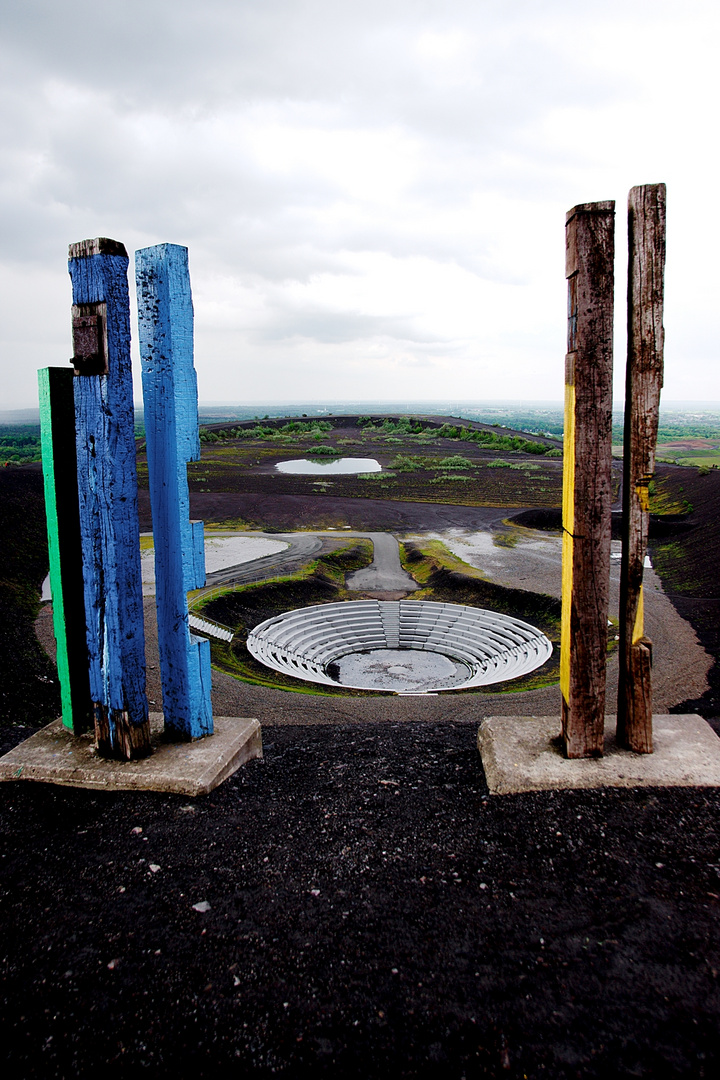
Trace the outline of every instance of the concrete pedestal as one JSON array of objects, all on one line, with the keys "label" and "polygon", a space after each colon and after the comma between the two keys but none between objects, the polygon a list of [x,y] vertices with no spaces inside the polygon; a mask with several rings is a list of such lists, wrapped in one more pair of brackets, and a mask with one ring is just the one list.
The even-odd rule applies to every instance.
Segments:
[{"label": "concrete pedestal", "polygon": [[478,733],[479,746],[490,794],[509,794],[529,791],[609,787],[666,786],[720,786],[720,739],[705,720],[694,714],[653,716],[654,754],[644,755],[620,749],[615,742],[615,716],[605,717],[605,748],[603,758],[569,760],[564,757],[559,742],[561,726],[559,717],[489,717],[481,723]]},{"label": "concrete pedestal", "polygon": [[147,790],[173,792],[189,796],[205,795],[225,780],[246,761],[263,756],[260,723],[256,719],[218,717],[214,719],[215,734],[192,742],[164,742],[163,737],[163,715],[153,712],[150,716],[152,755],[139,761],[123,762],[100,758],[95,751],[93,734],[75,737],[57,720],[34,734],[0,759],[0,781],[28,780],[101,790]]}]

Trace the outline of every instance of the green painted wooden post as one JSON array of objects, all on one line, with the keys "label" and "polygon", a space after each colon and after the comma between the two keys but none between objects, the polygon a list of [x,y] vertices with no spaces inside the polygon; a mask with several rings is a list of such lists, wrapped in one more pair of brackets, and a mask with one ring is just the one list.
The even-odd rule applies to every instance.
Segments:
[{"label": "green painted wooden post", "polygon": [[93,715],[89,681],[82,566],[82,554],[77,482],[73,372],[68,368],[49,368],[38,371],[42,454],[54,629],[57,646],[57,666],[61,689],[63,724],[77,735],[93,727]]}]

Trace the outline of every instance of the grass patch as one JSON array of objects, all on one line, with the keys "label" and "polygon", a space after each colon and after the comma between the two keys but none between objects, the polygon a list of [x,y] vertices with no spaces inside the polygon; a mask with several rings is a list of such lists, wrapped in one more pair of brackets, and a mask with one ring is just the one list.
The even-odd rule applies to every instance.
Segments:
[{"label": "grass patch", "polygon": [[398,454],[390,464],[390,468],[399,472],[411,472],[427,468],[428,464],[425,458],[412,455],[404,455]]},{"label": "grass patch", "polygon": [[[255,526],[240,518],[230,518],[217,522],[204,522],[204,532],[229,531],[243,531],[254,530]],[[263,531],[279,532],[280,530],[276,528],[271,528]]]},{"label": "grass patch", "polygon": [[440,469],[465,469],[473,467],[473,462],[461,455],[454,455],[443,459],[435,466]]},{"label": "grass patch", "polygon": [[458,474],[452,474],[450,475],[444,475],[432,478],[428,482],[431,484],[438,484],[456,481],[467,482],[471,481],[474,477]]},{"label": "grass patch", "polygon": [[429,540],[421,543],[407,541],[399,543],[400,561],[404,569],[411,574],[420,585],[427,585],[431,577],[440,570],[458,571],[472,577],[484,579],[482,572],[466,563],[449,551],[445,544],[438,540]]},{"label": "grass patch", "polygon": [[312,458],[317,457],[321,457],[340,456],[341,452],[335,447],[328,445],[321,444],[319,445],[312,445],[308,451],[308,456]]},{"label": "grass patch", "polygon": [[682,544],[677,541],[671,541],[653,547],[652,558],[654,568],[661,578],[664,584],[674,591],[683,594],[696,595],[700,587],[699,582],[687,576],[689,568],[687,563],[686,552]]},{"label": "grass patch", "polygon": [[652,480],[648,487],[650,513],[657,515],[685,515],[692,512],[693,506],[682,494],[682,486],[674,492],[668,483],[668,477],[658,480]]},{"label": "grass patch", "polygon": [[517,533],[513,532],[501,532],[493,535],[493,542],[494,546],[508,548],[512,548],[516,547],[519,538]]}]

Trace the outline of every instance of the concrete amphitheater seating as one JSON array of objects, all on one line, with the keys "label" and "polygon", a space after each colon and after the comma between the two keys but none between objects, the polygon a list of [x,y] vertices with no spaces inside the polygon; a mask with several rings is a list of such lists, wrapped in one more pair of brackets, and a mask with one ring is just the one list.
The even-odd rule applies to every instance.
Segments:
[{"label": "concrete amphitheater seating", "polygon": [[[425,650],[443,654],[466,665],[471,673],[469,679],[451,688],[479,686],[519,677],[538,667],[550,657],[553,648],[547,637],[526,622],[478,608],[420,600],[396,601],[363,600],[315,606],[288,612],[263,622],[248,634],[247,647],[253,656],[269,668],[309,681],[338,686],[327,670],[328,666],[349,653],[391,649]],[[439,685],[434,690],[450,689]]]}]

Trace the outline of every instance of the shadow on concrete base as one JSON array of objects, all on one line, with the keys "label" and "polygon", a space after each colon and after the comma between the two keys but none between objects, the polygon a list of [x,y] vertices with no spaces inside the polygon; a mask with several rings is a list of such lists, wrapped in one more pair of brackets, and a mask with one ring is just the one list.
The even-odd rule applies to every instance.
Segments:
[{"label": "shadow on concrete base", "polygon": [[667,786],[720,786],[720,739],[705,720],[694,714],[653,716],[654,754],[643,755],[620,749],[615,740],[616,717],[608,715],[605,720],[605,757],[598,759],[567,760],[559,747],[560,717],[490,717],[481,723],[478,733],[478,744],[490,793],[499,795],[531,791],[610,787]]},{"label": "shadow on concrete base", "polygon": [[95,751],[93,734],[75,737],[57,720],[34,734],[0,759],[0,781],[29,780],[97,790],[146,790],[172,792],[189,796],[206,795],[250,759],[263,757],[260,723],[256,719],[214,717],[214,735],[191,742],[170,743],[163,740],[163,715],[158,713],[150,713],[152,753],[150,757],[134,762],[120,762],[99,758]]}]

